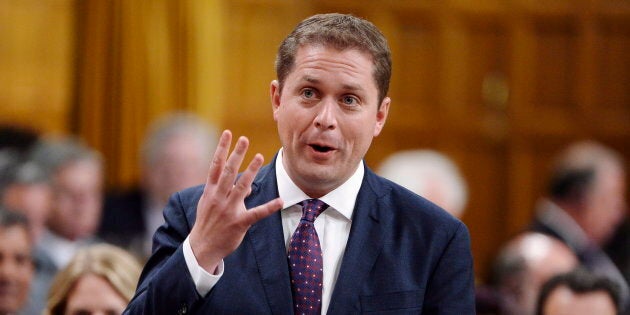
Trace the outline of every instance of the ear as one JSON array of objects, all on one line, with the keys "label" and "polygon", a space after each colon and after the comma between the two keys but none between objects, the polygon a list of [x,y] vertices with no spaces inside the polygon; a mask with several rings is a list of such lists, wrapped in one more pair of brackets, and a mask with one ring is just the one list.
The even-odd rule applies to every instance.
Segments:
[{"label": "ear", "polygon": [[277,114],[280,107],[280,103],[281,93],[279,85],[279,83],[277,80],[273,80],[270,85],[270,93],[272,106],[274,121],[277,121]]},{"label": "ear", "polygon": [[376,123],[374,127],[374,132],[373,136],[375,137],[379,135],[385,124],[388,114],[389,107],[391,102],[391,100],[389,97],[385,97],[380,105],[380,107],[377,111],[376,116]]}]

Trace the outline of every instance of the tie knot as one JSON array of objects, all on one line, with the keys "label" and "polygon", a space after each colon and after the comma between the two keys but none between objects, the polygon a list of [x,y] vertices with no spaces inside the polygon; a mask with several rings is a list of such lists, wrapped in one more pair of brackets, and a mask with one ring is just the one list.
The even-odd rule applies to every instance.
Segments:
[{"label": "tie knot", "polygon": [[314,222],[318,215],[319,215],[329,206],[322,201],[318,199],[309,199],[303,201],[299,203],[302,207],[302,219],[310,222]]}]

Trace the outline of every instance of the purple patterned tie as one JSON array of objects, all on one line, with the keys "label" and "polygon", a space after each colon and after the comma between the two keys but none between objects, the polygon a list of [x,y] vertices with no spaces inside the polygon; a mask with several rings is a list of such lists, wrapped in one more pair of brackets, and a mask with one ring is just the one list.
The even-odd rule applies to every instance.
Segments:
[{"label": "purple patterned tie", "polygon": [[322,285],[323,273],[323,257],[318,236],[314,226],[314,221],[317,216],[329,206],[327,204],[317,199],[309,199],[299,203],[302,207],[302,216],[299,224],[291,239],[288,252],[289,267],[295,314],[321,314]]}]

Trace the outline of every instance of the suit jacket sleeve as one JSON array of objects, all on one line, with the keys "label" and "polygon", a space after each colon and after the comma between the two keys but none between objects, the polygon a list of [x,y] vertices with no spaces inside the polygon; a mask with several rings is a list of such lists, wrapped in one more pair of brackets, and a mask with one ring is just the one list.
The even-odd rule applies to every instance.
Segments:
[{"label": "suit jacket sleeve", "polygon": [[202,191],[200,186],[172,195],[164,211],[165,224],[156,231],[153,241],[153,253],[146,265],[141,275],[135,295],[123,314],[185,314],[194,309],[195,304],[203,299],[197,292],[184,258],[182,247],[183,242],[190,232],[195,216],[196,204]]},{"label": "suit jacket sleeve", "polygon": [[464,223],[458,222],[454,232],[441,257],[433,273],[429,282],[425,299],[425,306],[423,310],[423,314],[474,314],[475,310],[474,293],[474,283],[473,262],[470,247],[470,238],[469,233]]}]

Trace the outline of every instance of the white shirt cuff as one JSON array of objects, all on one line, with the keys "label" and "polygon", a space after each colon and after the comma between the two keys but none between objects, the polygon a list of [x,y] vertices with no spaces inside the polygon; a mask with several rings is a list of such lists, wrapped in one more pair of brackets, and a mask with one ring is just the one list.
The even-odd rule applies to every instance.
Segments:
[{"label": "white shirt cuff", "polygon": [[222,276],[224,271],[224,262],[222,259],[216,270],[217,276],[208,272],[200,266],[192,250],[188,236],[182,244],[185,261],[194,283],[197,291],[201,296],[205,296],[212,289]]}]

